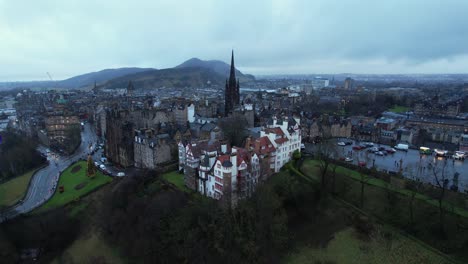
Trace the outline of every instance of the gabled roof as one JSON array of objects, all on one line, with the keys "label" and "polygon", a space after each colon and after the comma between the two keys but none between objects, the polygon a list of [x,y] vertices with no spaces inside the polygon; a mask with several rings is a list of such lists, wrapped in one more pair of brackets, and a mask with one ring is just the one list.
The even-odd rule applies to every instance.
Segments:
[{"label": "gabled roof", "polygon": [[285,135],[281,128],[279,127],[274,127],[272,128],[265,128],[264,132],[265,131],[267,133],[273,133],[280,136],[284,136]]},{"label": "gabled roof", "polygon": [[269,138],[266,135],[255,140],[255,149],[257,153],[262,154],[267,154],[276,151],[276,149],[273,145]]},{"label": "gabled roof", "polygon": [[288,139],[286,138],[278,138],[280,139],[276,139],[275,141],[277,144],[281,144],[288,141]]},{"label": "gabled roof", "polygon": [[250,164],[251,155],[249,153],[246,149],[237,147],[232,147],[235,148],[237,152],[236,157],[237,155],[237,166],[238,166],[244,161],[248,164]]}]

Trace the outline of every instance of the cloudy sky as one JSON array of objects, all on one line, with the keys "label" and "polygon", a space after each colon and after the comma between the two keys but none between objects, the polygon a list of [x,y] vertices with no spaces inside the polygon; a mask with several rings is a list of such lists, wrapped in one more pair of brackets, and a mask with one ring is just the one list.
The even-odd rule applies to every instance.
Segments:
[{"label": "cloudy sky", "polygon": [[150,0],[144,1],[100,0],[0,0],[0,81],[21,80],[48,80],[46,72],[50,72],[54,79],[62,79],[83,73],[102,69],[129,66],[163,68],[172,67],[192,57],[230,61],[230,50],[234,48],[236,55],[236,65],[243,71],[254,74],[302,73],[468,73],[468,0],[393,0],[389,1],[369,0],[212,0]]}]

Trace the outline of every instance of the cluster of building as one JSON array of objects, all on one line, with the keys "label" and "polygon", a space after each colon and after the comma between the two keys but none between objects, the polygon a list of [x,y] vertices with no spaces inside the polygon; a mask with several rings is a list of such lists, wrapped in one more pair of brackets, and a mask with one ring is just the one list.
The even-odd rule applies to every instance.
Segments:
[{"label": "cluster of building", "polygon": [[[232,54],[230,74],[223,89],[209,85],[196,90],[134,87],[131,81],[125,88],[101,89],[96,85],[92,89],[84,91],[57,92],[53,91],[41,92],[24,91],[16,96],[16,110],[8,112],[9,107],[0,105],[0,131],[6,122],[1,117],[7,115],[10,124],[14,121],[16,128],[28,136],[37,137],[45,145],[60,149],[69,142],[69,131],[85,120],[91,122],[104,146],[104,154],[110,162],[118,166],[155,170],[167,166],[177,166],[182,173],[187,187],[211,198],[224,201],[234,207],[239,200],[251,196],[258,184],[283,167],[301,147],[301,142],[317,142],[324,138],[350,138],[387,144],[408,143],[419,147],[422,140],[451,144],[458,148],[468,150],[468,124],[466,119],[455,119],[460,113],[460,102],[421,101],[416,103],[413,113],[399,114],[385,111],[380,118],[365,116],[343,116],[344,110],[337,114],[326,114],[320,109],[304,109],[314,101],[319,105],[333,105],[342,110],[349,101],[360,97],[364,94],[375,101],[376,91],[369,91],[360,86],[351,78],[346,78],[339,86],[326,78],[318,77],[304,81],[289,83],[280,79],[282,86],[266,90],[259,87],[241,89],[234,65],[234,54]],[[247,136],[242,144],[235,146],[227,142],[219,121],[231,115],[245,119],[248,129]],[[394,94],[415,93],[412,89],[397,90]],[[267,79],[263,84],[271,83]]]},{"label": "cluster of building", "polygon": [[203,140],[179,141],[178,146],[179,170],[184,173],[185,185],[189,188],[209,197],[223,201],[232,206],[236,205],[239,200],[250,196],[253,192],[258,183],[268,178],[272,173],[277,172],[288,162],[292,159],[293,153],[301,150],[301,132],[298,118],[288,118],[282,119],[273,118],[271,124],[252,130],[253,134],[246,138],[244,146],[230,146],[228,142],[219,139]]},{"label": "cluster of building", "polygon": [[65,152],[71,144],[77,145],[80,142],[70,142],[70,135],[73,133],[78,133],[78,141],[81,121],[89,110],[83,107],[83,102],[79,100],[80,96],[73,92],[64,94],[60,94],[52,91],[46,92],[34,92],[26,90],[21,93],[17,93],[15,106],[17,113],[15,128],[22,132],[28,137],[37,138],[43,145],[54,148],[59,151]]},{"label": "cluster of building", "polygon": [[[230,77],[226,82],[224,104],[208,99],[196,101],[183,98],[173,98],[154,102],[149,98],[136,98],[126,97],[117,104],[102,104],[95,113],[96,130],[105,141],[105,154],[108,160],[123,167],[134,166],[138,168],[156,169],[178,161],[180,171],[184,173],[185,182],[188,187],[212,198],[226,200],[230,205],[235,205],[239,199],[250,196],[258,183],[279,169],[292,158],[292,153],[301,149],[300,117],[291,115],[278,115],[278,119],[269,114],[255,120],[256,108],[251,97],[244,97],[242,103],[238,82],[235,77],[234,58],[232,56]],[[232,146],[226,140],[218,123],[220,117],[239,116],[245,119],[251,133],[242,146]],[[289,99],[288,95],[279,97]]]}]

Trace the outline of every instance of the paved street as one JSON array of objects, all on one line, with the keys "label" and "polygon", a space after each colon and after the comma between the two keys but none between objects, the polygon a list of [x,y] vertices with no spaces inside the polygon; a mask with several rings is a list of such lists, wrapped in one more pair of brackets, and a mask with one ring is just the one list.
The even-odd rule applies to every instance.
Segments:
[{"label": "paved street", "polygon": [[[445,163],[445,175],[449,182],[448,188],[453,184],[458,186],[459,191],[468,191],[468,160],[462,161],[444,158],[438,158],[433,155],[424,155],[420,156],[419,151],[411,149],[406,152],[404,151],[398,151],[394,154],[389,154],[384,156],[380,156],[367,152],[365,149],[358,151],[352,149],[354,145],[340,146],[336,145],[336,149],[338,153],[338,158],[345,157],[350,157],[353,159],[352,163],[356,165],[362,161],[366,163],[366,167],[371,168],[374,161],[377,169],[381,171],[398,172],[400,167],[400,160],[403,174],[406,177],[416,178],[424,182],[435,183],[435,179],[433,174],[432,167],[435,163],[436,169],[440,175]],[[306,144],[306,151],[312,153],[314,150],[314,144]],[[458,183],[453,181],[453,176],[457,171],[459,175]],[[376,147],[383,147],[389,150],[390,146],[375,144]]]},{"label": "paved street", "polygon": [[49,199],[53,195],[61,171],[62,171],[72,164],[80,159],[85,159],[90,151],[89,144],[96,144],[97,140],[96,134],[90,124],[88,123],[84,125],[84,129],[81,134],[82,140],[81,144],[74,154],[67,156],[61,156],[55,153],[51,152],[47,154],[46,148],[42,147],[39,147],[39,151],[48,155],[49,165],[36,172],[32,179],[26,196],[21,203],[4,211],[0,218],[0,222],[4,221],[4,217],[10,219],[21,213],[26,213],[31,211]]}]

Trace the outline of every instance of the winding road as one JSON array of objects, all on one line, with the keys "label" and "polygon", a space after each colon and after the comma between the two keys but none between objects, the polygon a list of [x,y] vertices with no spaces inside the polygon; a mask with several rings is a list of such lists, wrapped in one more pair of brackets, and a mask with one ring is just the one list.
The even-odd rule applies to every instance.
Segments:
[{"label": "winding road", "polygon": [[[85,159],[90,151],[90,144],[96,144],[98,138],[92,127],[89,123],[86,123],[82,132],[81,133],[81,143],[73,155],[67,156],[48,154],[49,164],[36,172],[31,181],[26,195],[22,202],[17,204],[12,207],[0,212],[0,223],[8,219],[11,219],[23,213],[29,212],[41,205],[51,198],[54,193],[59,177],[61,171],[62,171],[68,167],[73,163],[81,159]],[[47,149],[44,147],[38,147],[39,151],[46,154]]]}]

